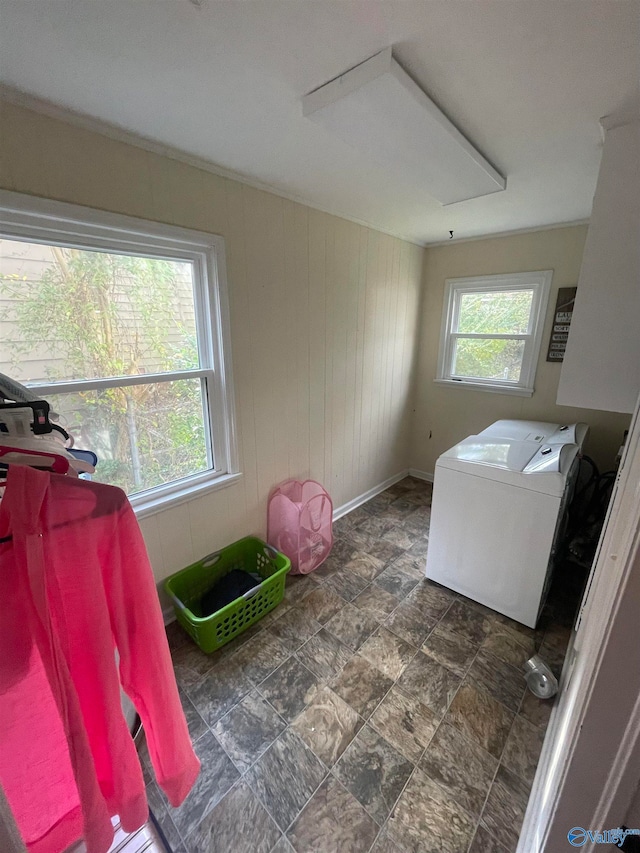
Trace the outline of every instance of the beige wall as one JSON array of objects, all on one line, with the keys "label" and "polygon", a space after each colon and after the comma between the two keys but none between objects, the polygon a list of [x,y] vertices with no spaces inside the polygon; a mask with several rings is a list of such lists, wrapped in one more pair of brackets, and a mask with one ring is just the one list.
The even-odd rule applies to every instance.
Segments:
[{"label": "beige wall", "polygon": [[220,234],[225,236],[230,297],[232,349],[242,481],[141,521],[157,579],[250,532],[265,534],[267,494],[273,485],[289,477],[315,477],[327,486],[337,507],[409,467],[410,394],[417,328],[423,249],[366,228],[172,160],[11,105],[3,105],[0,184],[3,188]]},{"label": "beige wall", "polygon": [[[577,285],[587,226],[574,226],[428,248],[424,267],[421,339],[418,360],[412,442],[412,467],[433,474],[436,458],[456,442],[483,429],[499,418],[521,418],[563,423],[581,420],[590,425],[591,431],[586,448],[603,470],[612,466],[625,429],[629,426],[630,416],[555,405],[561,365],[546,362],[546,352],[558,288]],[[535,392],[530,398],[435,384],[445,282],[447,278],[529,271],[553,269],[552,286],[535,383]]]}]

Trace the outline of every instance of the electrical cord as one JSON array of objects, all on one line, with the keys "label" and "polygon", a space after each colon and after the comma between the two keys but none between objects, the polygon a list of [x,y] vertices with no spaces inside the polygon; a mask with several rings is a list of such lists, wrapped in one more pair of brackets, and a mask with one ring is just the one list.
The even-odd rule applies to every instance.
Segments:
[{"label": "electrical cord", "polygon": [[601,474],[593,460],[586,455],[581,458],[581,463],[586,462],[591,472],[586,482],[576,491],[569,510],[569,521],[565,538],[565,548],[568,559],[587,569],[591,566],[610,499],[617,471],[607,471]]}]

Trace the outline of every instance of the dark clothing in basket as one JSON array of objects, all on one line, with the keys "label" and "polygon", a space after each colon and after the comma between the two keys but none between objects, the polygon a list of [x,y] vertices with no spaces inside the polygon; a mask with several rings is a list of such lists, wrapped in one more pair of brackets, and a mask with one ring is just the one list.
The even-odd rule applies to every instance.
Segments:
[{"label": "dark clothing in basket", "polygon": [[238,598],[261,583],[261,579],[258,575],[235,569],[223,577],[209,590],[202,596],[201,603],[202,617],[211,615]]}]

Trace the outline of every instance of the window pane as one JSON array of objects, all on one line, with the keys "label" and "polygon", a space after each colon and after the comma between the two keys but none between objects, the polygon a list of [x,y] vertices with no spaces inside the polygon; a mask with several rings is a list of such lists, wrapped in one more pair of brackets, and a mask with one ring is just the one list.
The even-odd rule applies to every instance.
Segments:
[{"label": "window pane", "polygon": [[52,409],[61,415],[60,422],[74,437],[77,448],[94,450],[99,459],[93,479],[121,487],[129,494],[182,478],[208,469],[202,399],[201,379],[189,379],[71,394],[48,395]]},{"label": "window pane", "polygon": [[199,364],[196,335],[193,289],[193,263],[59,247],[2,239],[0,243],[0,370],[23,382],[86,379],[197,368]]},{"label": "window pane", "polygon": [[463,339],[455,340],[453,356],[452,375],[462,377],[503,380],[519,382],[524,352],[525,342],[521,340],[495,339]]},{"label": "window pane", "polygon": [[515,290],[511,291],[477,292],[463,293],[460,296],[458,327],[456,331],[463,333],[506,334],[527,334],[534,290]]}]

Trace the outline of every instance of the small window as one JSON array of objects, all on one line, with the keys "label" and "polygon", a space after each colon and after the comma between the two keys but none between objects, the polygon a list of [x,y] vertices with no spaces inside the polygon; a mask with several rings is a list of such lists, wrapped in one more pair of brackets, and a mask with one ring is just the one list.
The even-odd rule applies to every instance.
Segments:
[{"label": "small window", "polygon": [[437,380],[448,384],[470,386],[496,392],[532,395],[533,387],[552,275],[552,271],[537,272],[447,280],[441,336]]},{"label": "small window", "polygon": [[99,459],[94,479],[124,488],[138,512],[149,511],[172,500],[183,499],[197,489],[227,482],[236,471],[230,368],[225,336],[226,316],[223,241],[218,237],[2,192],[0,199],[0,323],[2,330],[0,370],[32,388],[49,401],[61,425],[74,436],[77,446],[95,451]]}]

